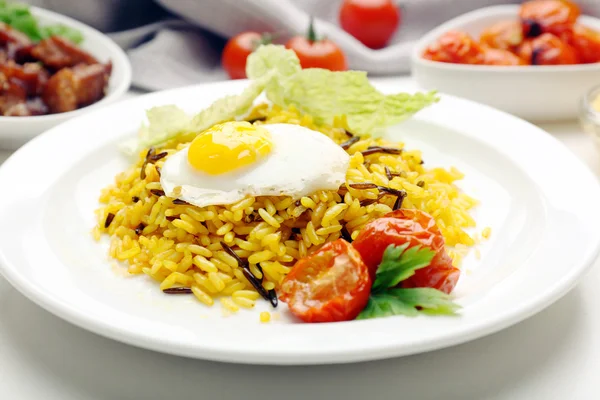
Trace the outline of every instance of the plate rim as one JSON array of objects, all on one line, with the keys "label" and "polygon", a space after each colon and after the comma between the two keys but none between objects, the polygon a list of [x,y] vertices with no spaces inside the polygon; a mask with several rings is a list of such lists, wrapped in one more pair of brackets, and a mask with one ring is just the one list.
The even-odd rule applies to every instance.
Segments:
[{"label": "plate rim", "polygon": [[[65,303],[48,300],[36,285],[29,283],[18,274],[18,268],[10,264],[0,243],[0,272],[12,286],[32,301],[53,314],[73,324],[91,332],[138,347],[186,357],[248,364],[295,365],[333,364],[390,358],[435,350],[463,343],[497,332],[525,319],[547,307],[567,293],[590,268],[600,252],[600,233],[596,235],[595,246],[586,252],[586,257],[577,270],[567,278],[557,281],[555,287],[533,297],[529,303],[472,328],[469,335],[456,335],[447,337],[443,340],[422,343],[409,351],[404,350],[399,355],[386,348],[366,355],[359,352],[350,354],[325,354],[331,359],[324,359],[311,353],[307,355],[294,352],[278,355],[273,353],[268,355],[250,350],[242,354],[238,351],[228,352],[224,349],[210,351],[202,346],[202,356],[190,354],[187,346],[179,347],[170,342],[168,346],[163,342],[148,336],[144,337],[126,332],[101,320],[86,317],[84,313]],[[598,184],[598,178],[594,176],[588,167],[555,138],[536,126],[511,115],[478,103],[444,94],[444,98],[457,100],[478,108],[484,108],[503,117],[518,121],[536,131],[540,138],[559,146],[562,152],[574,162],[579,171]],[[167,93],[175,93],[182,90],[200,90],[208,85],[213,86],[231,85],[236,87],[245,84],[244,81],[225,81],[191,86],[152,93],[118,103],[87,114],[80,118],[92,118],[94,113],[105,112],[130,104],[143,103],[140,98],[150,99],[159,98]],[[60,125],[37,137],[15,152],[0,168],[0,182],[14,160],[26,156],[29,151],[35,151],[37,143],[60,132],[64,125],[73,123],[77,118]],[[379,354],[386,350],[389,354]],[[377,85],[377,80],[372,81]]]}]

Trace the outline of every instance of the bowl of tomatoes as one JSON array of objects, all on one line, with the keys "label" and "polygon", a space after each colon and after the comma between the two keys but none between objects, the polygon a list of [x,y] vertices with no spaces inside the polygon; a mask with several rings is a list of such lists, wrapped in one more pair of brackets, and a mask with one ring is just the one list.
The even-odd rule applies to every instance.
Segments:
[{"label": "bowl of tomatoes", "polygon": [[519,5],[507,5],[488,7],[468,13],[449,21],[428,33],[415,45],[412,55],[412,73],[419,86],[474,100],[534,122],[545,122],[577,118],[580,99],[592,85],[600,81],[600,19],[582,15],[575,4],[565,0],[531,0]]}]

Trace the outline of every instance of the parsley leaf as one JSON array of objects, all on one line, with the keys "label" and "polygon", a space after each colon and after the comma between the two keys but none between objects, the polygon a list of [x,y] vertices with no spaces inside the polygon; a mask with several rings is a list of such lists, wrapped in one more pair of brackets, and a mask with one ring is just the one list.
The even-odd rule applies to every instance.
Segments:
[{"label": "parsley leaf", "polygon": [[431,288],[409,288],[405,289],[392,289],[383,293],[371,295],[368,303],[364,310],[358,315],[357,319],[367,319],[400,315],[413,317],[419,314],[420,312],[431,315],[455,315],[460,306],[452,301],[450,296],[438,290]]},{"label": "parsley leaf", "polygon": [[392,289],[387,292],[388,293],[404,303],[414,308],[419,308],[421,312],[431,315],[454,315],[462,307],[454,302],[451,296],[439,290],[432,288],[405,288],[403,289]]},{"label": "parsley leaf", "polygon": [[375,280],[372,289],[372,293],[377,293],[396,286],[402,281],[414,275],[415,270],[428,266],[435,255],[435,252],[427,247],[415,246],[408,248],[409,243],[399,246],[390,245],[386,248],[381,262],[377,270]]},{"label": "parsley leaf", "polygon": [[415,316],[419,313],[415,308],[402,302],[402,301],[391,295],[383,293],[370,296],[368,304],[362,312],[358,315],[356,319],[367,319],[392,316],[397,315]]}]

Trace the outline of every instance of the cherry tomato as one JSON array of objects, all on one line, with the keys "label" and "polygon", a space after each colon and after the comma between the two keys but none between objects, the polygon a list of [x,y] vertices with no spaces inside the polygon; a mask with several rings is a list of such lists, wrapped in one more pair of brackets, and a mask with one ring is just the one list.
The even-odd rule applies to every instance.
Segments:
[{"label": "cherry tomato", "polygon": [[445,243],[442,235],[433,218],[427,213],[414,209],[401,209],[388,214],[369,223],[363,228],[353,244],[354,248],[359,252],[368,268],[373,280],[385,250],[390,245],[402,245],[408,243],[410,247],[421,245],[429,248],[436,253],[429,266],[416,270],[414,275],[401,283],[402,287],[431,287],[449,293],[453,290],[460,276],[460,270],[454,267],[450,258],[445,250]]},{"label": "cherry tomato", "polygon": [[368,47],[375,49],[384,47],[397,29],[401,19],[401,15],[399,10],[391,0],[344,0],[340,9],[339,17],[342,28]]},{"label": "cherry tomato", "polygon": [[522,4],[519,14],[523,27],[523,32],[526,37],[536,37],[543,33],[552,33],[559,36],[572,28],[580,14],[580,10],[577,5],[567,0],[531,0]]},{"label": "cherry tomato", "polygon": [[471,38],[468,34],[457,31],[449,31],[443,35],[426,49],[423,55],[425,59],[442,62],[468,64],[481,64],[483,58],[481,46]]},{"label": "cherry tomato", "polygon": [[500,21],[490,26],[483,31],[480,36],[480,44],[491,48],[507,50],[514,50],[520,45],[523,40],[523,34],[521,24],[517,21],[510,20],[508,21]]},{"label": "cherry tomato", "polygon": [[341,49],[334,43],[327,39],[318,39],[314,30],[313,21],[311,20],[308,32],[306,37],[302,36],[296,36],[290,39],[286,44],[287,48],[294,50],[300,61],[302,68],[321,68],[328,69],[332,71],[343,71],[348,69],[345,56]]},{"label": "cherry tomato", "polygon": [[600,32],[581,25],[575,25],[568,40],[578,54],[579,61],[583,63],[593,63],[600,62]]},{"label": "cherry tomato", "polygon": [[507,50],[491,48],[483,48],[483,65],[502,65],[506,66],[515,65],[526,65],[525,61],[518,56],[511,52]]},{"label": "cherry tomato", "polygon": [[557,65],[578,64],[578,58],[574,48],[553,34],[545,33],[535,38],[526,40],[520,47],[517,53],[526,63],[533,65]]},{"label": "cherry tomato", "polygon": [[285,278],[281,286],[280,300],[286,302],[291,312],[305,322],[334,322],[352,320],[363,310],[368,301],[372,282],[367,267],[362,260],[359,253],[347,242],[341,238],[325,245],[309,256],[298,261]]},{"label": "cherry tomato", "polygon": [[262,35],[256,32],[243,32],[231,38],[227,43],[222,54],[222,65],[232,80],[233,79],[246,79],[246,58],[260,45],[270,43],[271,36],[267,34]]}]

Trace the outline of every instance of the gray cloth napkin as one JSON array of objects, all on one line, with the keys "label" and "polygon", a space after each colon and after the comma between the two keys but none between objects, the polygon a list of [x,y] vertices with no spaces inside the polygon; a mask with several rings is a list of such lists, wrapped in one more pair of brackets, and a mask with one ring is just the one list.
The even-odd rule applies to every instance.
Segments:
[{"label": "gray cloth napkin", "polygon": [[[109,35],[128,51],[133,67],[133,86],[148,90],[158,90],[198,83],[227,79],[220,66],[220,55],[225,38],[247,30],[282,32],[282,39],[306,32],[310,16],[317,18],[315,24],[318,34],[326,36],[343,48],[351,69],[368,71],[372,75],[394,75],[405,74],[410,71],[410,51],[415,41],[428,31],[447,20],[478,8],[499,4],[517,4],[520,0],[396,0],[397,5],[402,8],[402,23],[386,48],[375,51],[368,48],[340,28],[338,21],[338,11],[342,0],[154,0],[171,13],[171,19],[165,19],[150,0],[79,0],[75,2],[68,0],[30,0],[33,2],[72,16],[101,29],[113,31]],[[600,15],[600,0],[578,1],[586,14]],[[156,17],[160,21],[148,24],[140,23]],[[131,23],[140,25],[130,29]],[[136,18],[123,18],[125,14]],[[119,25],[118,19],[126,21]]]}]

